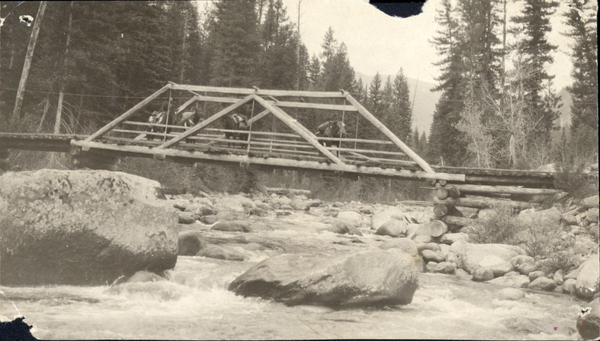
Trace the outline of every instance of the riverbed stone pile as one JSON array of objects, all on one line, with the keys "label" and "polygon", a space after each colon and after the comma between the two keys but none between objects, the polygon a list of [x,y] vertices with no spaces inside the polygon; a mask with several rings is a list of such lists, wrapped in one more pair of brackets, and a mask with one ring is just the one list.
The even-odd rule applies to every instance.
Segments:
[{"label": "riverbed stone pile", "polygon": [[158,200],[158,182],[125,173],[96,170],[39,170],[22,172],[8,172],[0,175],[0,229],[1,275],[2,285],[104,285],[124,276],[129,276],[140,270],[146,270],[158,273],[173,268],[177,259],[177,225],[178,219],[175,209]]}]

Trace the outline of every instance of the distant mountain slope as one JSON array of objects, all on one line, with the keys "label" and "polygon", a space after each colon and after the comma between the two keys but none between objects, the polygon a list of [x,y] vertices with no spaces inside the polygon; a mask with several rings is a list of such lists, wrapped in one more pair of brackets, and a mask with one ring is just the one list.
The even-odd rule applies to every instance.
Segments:
[{"label": "distant mountain slope", "polygon": [[[429,135],[430,127],[432,123],[435,106],[441,96],[441,92],[431,92],[430,89],[434,87],[435,84],[421,80],[420,79],[417,86],[417,80],[412,78],[407,78],[408,84],[410,91],[410,99],[412,104],[414,97],[413,120],[413,129],[416,127],[420,133],[424,131]],[[375,75],[367,75],[360,72],[356,72],[356,77],[361,79],[364,84],[370,84]],[[381,75],[384,85],[388,75]],[[392,81],[396,75],[391,75]],[[416,92],[416,97],[415,94],[415,87],[417,87]]]}]

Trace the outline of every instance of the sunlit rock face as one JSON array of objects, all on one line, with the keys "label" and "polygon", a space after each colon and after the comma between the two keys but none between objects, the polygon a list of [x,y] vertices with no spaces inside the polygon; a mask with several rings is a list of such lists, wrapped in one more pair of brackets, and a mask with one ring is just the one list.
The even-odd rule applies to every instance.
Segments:
[{"label": "sunlit rock face", "polygon": [[311,304],[338,307],[395,305],[403,305],[411,303],[414,294],[418,286],[418,269],[412,256],[399,249],[369,251],[335,257],[325,254],[289,254],[273,257],[254,266],[231,283],[228,289],[244,296],[256,296],[281,302],[288,305]]},{"label": "sunlit rock face", "polygon": [[50,284],[97,285],[109,283],[122,276],[130,276],[140,270],[160,272],[174,267],[177,259],[177,213],[173,208],[157,201],[158,182],[119,172],[80,170],[41,170],[33,172],[5,173],[0,178],[0,221],[1,277],[3,285],[43,285]]}]

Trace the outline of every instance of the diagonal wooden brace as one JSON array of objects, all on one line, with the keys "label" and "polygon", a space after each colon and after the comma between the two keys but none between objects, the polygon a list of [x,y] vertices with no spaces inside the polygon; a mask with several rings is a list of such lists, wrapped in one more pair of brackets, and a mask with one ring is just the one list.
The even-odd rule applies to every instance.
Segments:
[{"label": "diagonal wooden brace", "polygon": [[357,108],[360,114],[364,117],[382,132],[398,147],[408,156],[420,166],[425,172],[430,173],[435,173],[428,163],[424,160],[407,146],[392,132],[382,123],[366,109],[348,93],[344,91],[345,96],[348,101]]},{"label": "diagonal wooden brace", "polygon": [[169,83],[162,88],[133,107],[96,132],[85,139],[85,142],[90,142],[96,138],[101,137],[119,124],[124,121],[139,110],[166,91],[170,89],[173,85]]},{"label": "diagonal wooden brace", "polygon": [[316,148],[323,154],[335,163],[339,165],[344,165],[344,163],[337,157],[318,142],[317,137],[305,128],[297,123],[292,117],[279,108],[269,103],[261,97],[255,95],[251,95],[257,102],[267,109],[282,121],[289,127],[301,136],[308,142]]},{"label": "diagonal wooden brace", "polygon": [[222,117],[246,103],[254,99],[254,95],[249,95],[235,103],[222,110],[205,120],[199,123],[193,127],[187,130],[178,136],[172,139],[155,148],[157,149],[165,149],[194,134],[207,126],[211,123]]}]

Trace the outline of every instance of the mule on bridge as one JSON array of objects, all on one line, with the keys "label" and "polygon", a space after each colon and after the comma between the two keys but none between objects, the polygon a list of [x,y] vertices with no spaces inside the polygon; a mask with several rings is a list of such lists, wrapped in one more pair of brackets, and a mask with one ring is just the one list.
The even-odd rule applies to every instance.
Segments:
[{"label": "mule on bridge", "polygon": [[[169,134],[172,130],[171,125],[182,126],[186,128],[191,128],[203,120],[199,111],[199,110],[193,109],[189,111],[169,115],[164,111],[156,111],[152,112],[147,121],[152,125],[148,128],[148,132],[164,134],[163,133]],[[156,137],[160,139],[160,137],[149,133],[148,138],[152,140]],[[190,140],[186,139],[186,143],[190,142],[194,144],[194,140]]]},{"label": "mule on bridge", "polygon": [[[342,121],[338,121],[332,120],[333,121],[328,121],[318,126],[315,134],[317,137],[334,138],[344,138],[347,136],[347,132],[345,129],[345,125]],[[320,144],[321,144],[325,147],[336,147],[340,149],[341,141],[337,140],[326,140],[318,139]],[[339,150],[338,155],[339,157]]]},{"label": "mule on bridge", "polygon": [[[225,129],[230,130],[243,130],[248,131],[250,126],[248,120],[246,116],[239,114],[236,113],[226,116]],[[228,140],[232,139],[237,140],[244,141],[248,141],[249,135],[248,133],[232,132],[225,132],[225,138]],[[228,142],[228,147],[233,147],[235,148],[237,144]],[[240,147],[245,148],[245,145]]]}]

